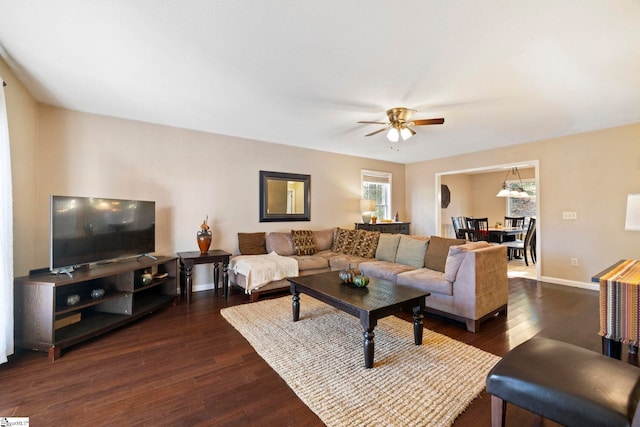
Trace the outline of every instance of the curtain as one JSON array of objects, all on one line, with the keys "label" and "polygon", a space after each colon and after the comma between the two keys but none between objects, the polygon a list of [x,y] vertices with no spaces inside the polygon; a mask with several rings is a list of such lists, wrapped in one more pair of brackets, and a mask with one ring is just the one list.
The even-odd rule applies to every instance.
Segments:
[{"label": "curtain", "polygon": [[10,149],[7,113],[5,100],[4,85],[0,83],[0,363],[7,363],[7,356],[14,353],[14,318],[13,295],[13,209]]}]

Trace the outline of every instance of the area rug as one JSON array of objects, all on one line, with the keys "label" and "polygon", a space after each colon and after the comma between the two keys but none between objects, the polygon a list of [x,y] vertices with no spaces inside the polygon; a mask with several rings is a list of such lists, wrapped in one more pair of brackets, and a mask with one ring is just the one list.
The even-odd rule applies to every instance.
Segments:
[{"label": "area rug", "polygon": [[499,357],[426,329],[421,347],[413,344],[413,324],[392,315],[380,320],[375,330],[374,369],[364,369],[363,336],[359,320],[305,295],[301,295],[300,321],[292,322],[291,296],[221,309],[222,316],[245,337],[263,359],[279,374],[306,405],[328,426],[449,426],[484,388],[487,372],[499,361]]}]

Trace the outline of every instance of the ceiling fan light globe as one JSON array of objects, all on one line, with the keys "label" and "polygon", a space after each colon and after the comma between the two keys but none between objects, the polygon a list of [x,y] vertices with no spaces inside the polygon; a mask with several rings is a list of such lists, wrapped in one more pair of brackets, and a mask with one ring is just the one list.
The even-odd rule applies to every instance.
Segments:
[{"label": "ceiling fan light globe", "polygon": [[411,131],[408,128],[404,127],[403,127],[400,132],[400,137],[401,135],[402,139],[406,141],[407,140],[413,135]]},{"label": "ceiling fan light globe", "polygon": [[387,137],[389,141],[394,142],[398,142],[400,134],[398,130],[394,127],[390,127],[387,133]]}]

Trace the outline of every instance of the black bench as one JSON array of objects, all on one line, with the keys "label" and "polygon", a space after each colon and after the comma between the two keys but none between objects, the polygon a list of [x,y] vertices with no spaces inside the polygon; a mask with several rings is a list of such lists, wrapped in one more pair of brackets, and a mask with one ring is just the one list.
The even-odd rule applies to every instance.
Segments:
[{"label": "black bench", "polygon": [[640,369],[634,366],[570,344],[542,337],[535,337],[513,349],[489,372],[486,382],[487,391],[491,396],[492,426],[504,426],[506,417],[506,402],[510,403],[546,418],[567,426],[640,426],[640,413],[637,409],[640,398]]}]

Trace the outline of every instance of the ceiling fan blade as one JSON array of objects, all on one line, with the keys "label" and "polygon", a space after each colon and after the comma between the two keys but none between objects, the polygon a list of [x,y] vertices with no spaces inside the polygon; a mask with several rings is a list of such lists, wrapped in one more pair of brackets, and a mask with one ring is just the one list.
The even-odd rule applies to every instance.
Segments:
[{"label": "ceiling fan blade", "polygon": [[356,123],[371,124],[378,124],[385,125],[389,124],[387,122],[373,121],[359,121]]},{"label": "ceiling fan blade", "polygon": [[422,119],[414,120],[408,124],[410,124],[415,126],[428,125],[432,125],[443,124],[444,122],[444,118],[435,118],[433,119]]},{"label": "ceiling fan blade", "polygon": [[364,136],[370,136],[375,135],[384,131],[388,128],[386,127],[373,132],[366,135]]}]

